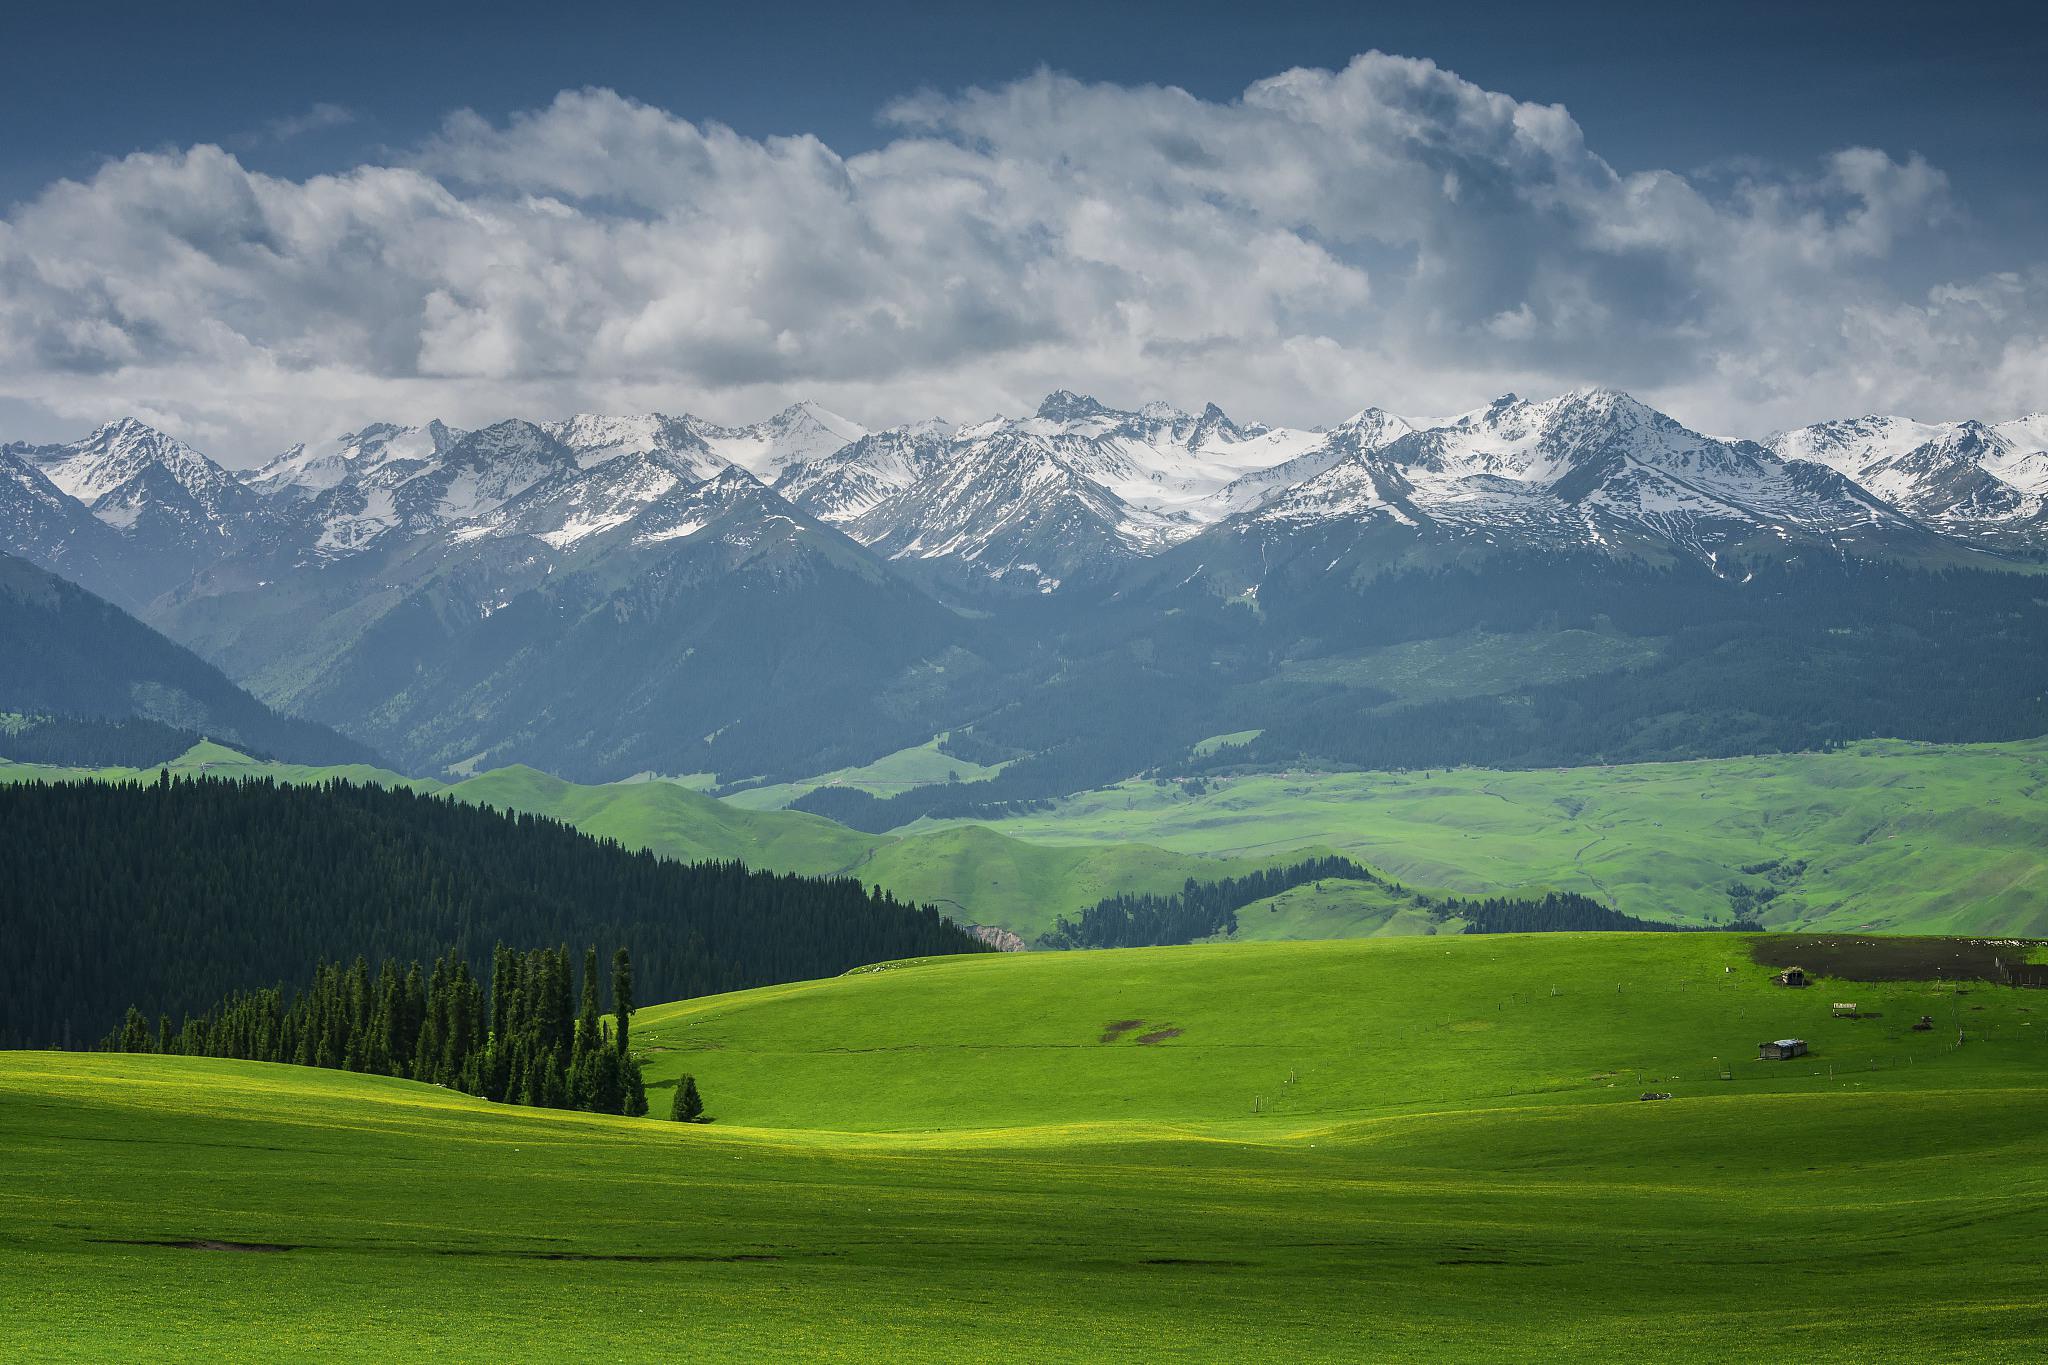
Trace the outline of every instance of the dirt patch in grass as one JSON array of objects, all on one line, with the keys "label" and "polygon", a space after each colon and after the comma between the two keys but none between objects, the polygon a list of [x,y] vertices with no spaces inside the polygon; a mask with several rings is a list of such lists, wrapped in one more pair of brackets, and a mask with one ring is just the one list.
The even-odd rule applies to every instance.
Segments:
[{"label": "dirt patch in grass", "polygon": [[1140,1045],[1153,1045],[1181,1035],[1183,1031],[1176,1027],[1166,1027],[1139,1036],[1135,1041]]},{"label": "dirt patch in grass", "polygon": [[1117,1041],[1127,1033],[1143,1026],[1145,1021],[1138,1019],[1131,1019],[1106,1023],[1099,1041],[1103,1043],[1112,1043]]},{"label": "dirt patch in grass", "polygon": [[2047,975],[2027,969],[2027,960],[2038,945],[2030,941],[1907,936],[1809,935],[1765,935],[1751,940],[1752,960],[1770,968],[1803,967],[1809,974],[1853,981],[1964,980],[2036,985],[2028,978]]}]

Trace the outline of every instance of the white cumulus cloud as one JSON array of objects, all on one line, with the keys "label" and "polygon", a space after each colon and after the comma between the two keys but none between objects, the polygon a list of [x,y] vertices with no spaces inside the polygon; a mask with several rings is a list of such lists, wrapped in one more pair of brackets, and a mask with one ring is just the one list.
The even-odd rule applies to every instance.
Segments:
[{"label": "white cumulus cloud", "polygon": [[257,173],[217,146],[136,154],[47,188],[0,220],[0,407],[80,424],[140,410],[238,463],[371,418],[479,420],[649,406],[740,419],[807,395],[872,423],[938,411],[965,418],[1026,407],[1050,387],[1092,388],[1111,401],[1218,401],[1244,417],[1312,424],[1375,403],[1426,417],[1500,393],[1596,382],[1627,386],[1707,428],[1742,433],[1867,408],[1999,418],[2041,403],[2048,376],[2048,277],[2034,260],[1981,280],[1914,275],[1929,233],[1970,230],[1937,167],[1853,147],[1810,169],[1697,179],[1670,172],[1619,174],[1591,148],[1567,110],[1488,91],[1428,62],[1368,53],[1340,71],[1289,70],[1220,103],[1170,88],[1086,84],[1045,72],[996,89],[912,96],[884,111],[892,140],[849,158],[814,137],[754,139],[599,90],[574,91],[501,123],[458,111],[430,139],[381,163],[297,181]]}]

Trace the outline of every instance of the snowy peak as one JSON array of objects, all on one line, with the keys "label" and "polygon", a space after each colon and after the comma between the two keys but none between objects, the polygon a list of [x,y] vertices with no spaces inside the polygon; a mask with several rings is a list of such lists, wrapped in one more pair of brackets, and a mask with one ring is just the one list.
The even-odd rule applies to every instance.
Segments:
[{"label": "snowy peak", "polygon": [[865,428],[812,402],[799,402],[763,422],[740,428],[725,428],[688,416],[679,420],[717,457],[748,471],[765,481],[771,481],[790,465],[831,454],[867,434]]},{"label": "snowy peak", "polygon": [[0,549],[57,568],[99,590],[110,590],[106,561],[116,553],[115,534],[96,520],[83,506],[53,483],[29,456],[36,447],[0,445]]},{"label": "snowy peak", "polygon": [[917,481],[881,501],[845,526],[853,538],[892,559],[950,561],[984,580],[1018,583],[1048,593],[1070,579],[1092,576],[1163,543],[1161,519],[1128,506],[1096,477],[1076,466],[1075,456],[1088,454],[1088,447],[1070,448],[1036,431],[1031,422],[978,429]]},{"label": "snowy peak", "polygon": [[63,445],[19,448],[57,488],[87,507],[103,524],[166,545],[177,542],[193,544],[234,535],[255,515],[254,498],[235,477],[187,444],[131,417],[105,424],[80,441]]},{"label": "snowy peak", "polygon": [[1124,415],[1106,407],[1092,397],[1061,389],[1048,394],[1041,402],[1034,415],[1048,421],[1064,423],[1114,417]]},{"label": "snowy peak", "polygon": [[1276,496],[1253,519],[1271,528],[1333,522],[1398,523],[1423,534],[1496,543],[1507,540],[1564,548],[1646,549],[1709,558],[1721,548],[1767,539],[1855,537],[1877,530],[1910,534],[1911,524],[1840,477],[1803,472],[1758,445],[1707,438],[1619,390],[1588,387],[1535,403],[1510,394],[1434,428],[1416,430],[1369,412],[1331,432],[1332,447],[1358,438],[1357,450]]},{"label": "snowy peak", "polygon": [[1355,413],[1331,430],[1330,435],[1343,438],[1360,448],[1377,450],[1416,429],[1406,420],[1379,407],[1368,407]]},{"label": "snowy peak", "polygon": [[544,430],[574,453],[580,466],[589,468],[623,456],[654,454],[695,481],[710,477],[726,467],[727,462],[712,451],[687,420],[657,414],[617,417],[583,413],[565,421],[549,424]]},{"label": "snowy peak", "polygon": [[296,445],[244,478],[248,486],[267,497],[306,499],[395,461],[418,463],[433,460],[466,434],[435,419],[420,427],[378,423],[322,441]]},{"label": "snowy peak", "polygon": [[226,471],[186,444],[135,419],[125,418],[103,425],[81,441],[65,445],[39,448],[35,461],[56,486],[89,506],[148,470],[161,468],[181,485],[217,500],[224,485],[235,482]]},{"label": "snowy peak", "polygon": [[1959,533],[2008,537],[2048,520],[2048,419],[2032,416],[1993,426],[1974,420],[1931,424],[1897,416],[1870,415],[1860,418],[1826,422],[1777,434],[1768,444],[1785,459],[1828,468],[1912,514]]},{"label": "snowy peak", "polygon": [[774,489],[799,507],[822,520],[835,523],[852,521],[885,499],[910,487],[948,459],[955,429],[941,419],[930,419],[911,425],[870,433],[826,456],[788,466],[775,481]]}]

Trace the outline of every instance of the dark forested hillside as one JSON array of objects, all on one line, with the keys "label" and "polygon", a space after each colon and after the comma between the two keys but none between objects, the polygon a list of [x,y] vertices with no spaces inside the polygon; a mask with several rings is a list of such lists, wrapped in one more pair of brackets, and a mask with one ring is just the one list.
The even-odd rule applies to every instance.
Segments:
[{"label": "dark forested hillside", "polygon": [[[1726,567],[1504,556],[1474,565],[1402,569],[1359,580],[1309,567],[1279,566],[1260,586],[1257,609],[1222,601],[1198,582],[1030,619],[1051,641],[1035,675],[1019,669],[938,715],[947,751],[984,763],[1012,760],[993,780],[922,787],[882,799],[848,787],[817,787],[796,807],[877,833],[923,818],[978,818],[1155,770],[1176,774],[1324,761],[1366,768],[1569,766],[1821,749],[1873,735],[1961,743],[2048,734],[2048,596],[2030,575],[1835,561]],[[1537,665],[1545,649],[1566,633],[1613,642],[1630,663],[1560,680],[1543,680]],[[1489,669],[1472,681],[1448,682],[1400,662],[1403,651],[1454,640],[1470,653],[1490,652]],[[1254,742],[1191,758],[1190,746],[1212,735],[1261,730]]]},{"label": "dark forested hillside", "polygon": [[631,946],[642,1000],[658,1000],[829,975],[876,960],[979,950],[982,946],[931,910],[914,908],[853,882],[754,872],[737,863],[683,865],[593,839],[551,819],[503,814],[430,796],[338,782],[306,787],[161,777],[151,785],[31,784],[0,788],[0,936],[0,1043],[85,1042],[105,1034],[131,1002],[149,1015],[198,1013],[235,991],[310,978],[319,962],[366,955],[429,958],[450,944],[483,976],[497,943],[594,942]]},{"label": "dark forested hillside", "polygon": [[[106,718],[39,715],[0,719],[0,758],[23,763],[66,765],[81,767],[146,767],[187,752],[205,737],[193,731],[183,730],[144,717]],[[259,751],[241,750],[251,758],[273,757]]]},{"label": "dark forested hillside", "polygon": [[1410,574],[1367,592],[1371,612],[1349,616],[1331,612],[1327,592],[1310,593],[1290,608],[1337,640],[1369,645],[1439,637],[1457,630],[1512,631],[1530,623],[1605,629],[1663,642],[1656,660],[1641,666],[1493,693],[1389,706],[1335,687],[1274,712],[1248,750],[1207,761],[1281,764],[1310,756],[1368,768],[1568,766],[1820,749],[1876,736],[1955,742],[2007,740],[2048,732],[2048,601],[2032,576],[1835,563],[1755,565],[1731,580],[1696,568],[1616,570],[1576,564],[1525,563],[1511,571],[1459,569]]},{"label": "dark forested hillside", "polygon": [[[0,711],[51,720],[22,729],[10,755],[41,762],[146,764],[177,756],[196,734],[290,761],[322,764],[377,761],[371,749],[317,724],[277,714],[235,685],[218,670],[103,599],[26,561],[0,554]],[[147,722],[113,732],[88,722],[132,720]]]}]

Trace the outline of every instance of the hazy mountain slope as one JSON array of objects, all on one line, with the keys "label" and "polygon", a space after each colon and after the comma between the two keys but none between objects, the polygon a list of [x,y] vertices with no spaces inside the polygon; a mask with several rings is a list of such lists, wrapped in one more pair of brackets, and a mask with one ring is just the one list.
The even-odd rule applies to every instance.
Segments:
[{"label": "hazy mountain slope", "polygon": [[0,711],[109,719],[139,717],[294,761],[344,763],[371,760],[370,749],[316,724],[278,715],[235,686],[219,671],[104,600],[23,560],[0,554]]},{"label": "hazy mountain slope", "polygon": [[[732,470],[700,485],[676,485],[635,507],[625,519],[557,546],[526,533],[512,504],[501,521],[446,535],[415,553],[403,568],[417,577],[294,693],[296,705],[430,767],[525,762],[574,776],[719,770],[741,775],[791,760],[837,733],[846,758],[870,741],[893,748],[928,737],[932,728],[890,711],[884,687],[957,643],[958,619],[877,564],[864,550],[799,512],[743,472]],[[803,717],[800,734],[789,733],[790,716]]]}]

